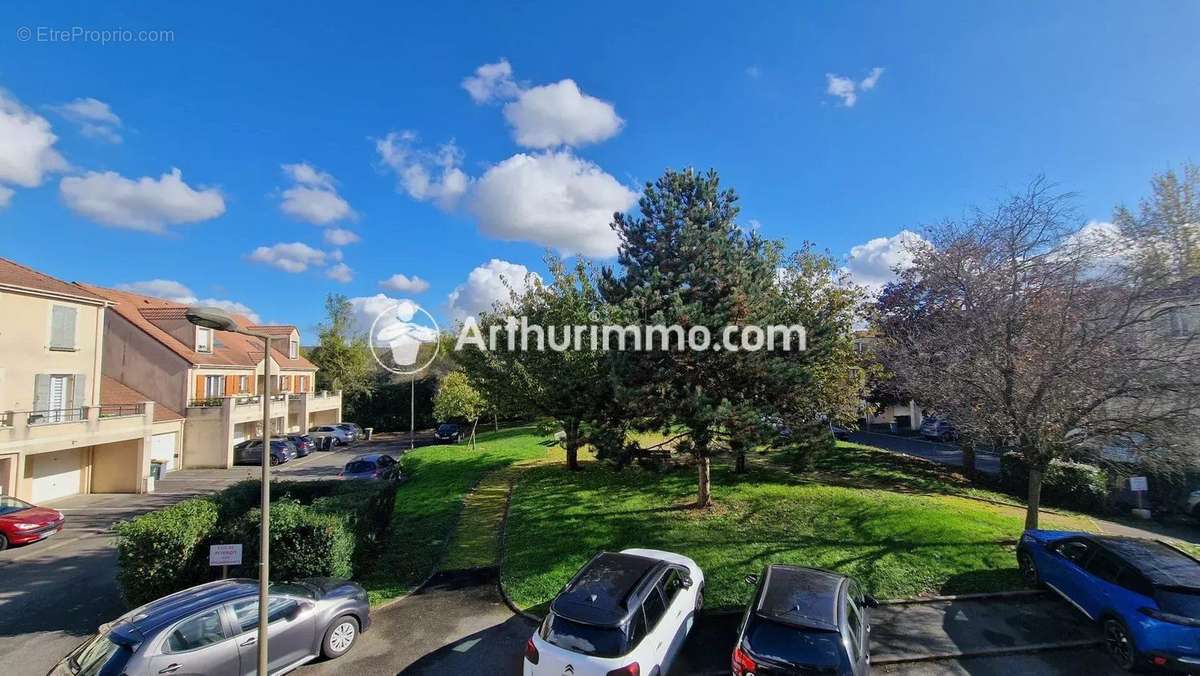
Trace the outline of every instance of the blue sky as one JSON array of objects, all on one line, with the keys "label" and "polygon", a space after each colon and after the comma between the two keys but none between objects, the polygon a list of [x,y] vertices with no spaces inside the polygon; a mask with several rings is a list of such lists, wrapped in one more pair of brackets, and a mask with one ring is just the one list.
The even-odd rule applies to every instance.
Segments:
[{"label": "blue sky", "polygon": [[[320,318],[325,294],[410,296],[443,320],[471,310],[497,292],[497,274],[541,269],[545,247],[605,256],[604,211],[631,204],[641,185],[669,167],[713,167],[742,195],[743,221],[793,245],[809,239],[843,259],[857,247],[991,201],[1042,173],[1077,195],[1081,219],[1105,221],[1116,203],[1132,203],[1146,193],[1151,174],[1200,158],[1196,114],[1200,107],[1200,3],[1011,2],[945,3],[530,3],[483,6],[447,2],[377,8],[351,3],[290,3],[248,9],[240,3],[169,4],[17,2],[0,17],[0,121],[0,254],[64,278],[112,286],[167,279],[177,295],[242,303],[262,318],[311,328]],[[170,41],[100,44],[85,38],[50,41],[48,29],[172,31]],[[896,254],[896,239],[861,248],[845,262],[866,281],[876,281]],[[400,291],[380,286],[396,273],[427,282]],[[482,66],[503,63],[476,82],[474,95],[462,84]],[[354,232],[361,241],[337,246],[333,228]]]}]

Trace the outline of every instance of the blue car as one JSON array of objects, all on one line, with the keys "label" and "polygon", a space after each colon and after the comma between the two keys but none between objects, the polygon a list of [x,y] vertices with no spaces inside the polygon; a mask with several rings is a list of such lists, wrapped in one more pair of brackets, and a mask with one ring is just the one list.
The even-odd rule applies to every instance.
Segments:
[{"label": "blue car", "polygon": [[1024,533],[1016,549],[1019,568],[1028,585],[1049,587],[1102,627],[1106,651],[1122,669],[1133,671],[1147,665],[1200,673],[1200,561],[1169,545],[1156,541],[1073,532],[1030,530]]}]

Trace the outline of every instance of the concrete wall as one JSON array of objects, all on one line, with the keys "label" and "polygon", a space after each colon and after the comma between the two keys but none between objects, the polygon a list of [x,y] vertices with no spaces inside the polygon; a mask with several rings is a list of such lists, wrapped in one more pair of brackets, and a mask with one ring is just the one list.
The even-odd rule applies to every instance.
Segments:
[{"label": "concrete wall", "polygon": [[171,409],[181,413],[185,411],[188,394],[187,376],[190,365],[174,352],[114,312],[108,312],[105,324],[103,373],[116,379]]},{"label": "concrete wall", "polygon": [[[73,403],[77,406],[95,405],[99,399],[99,373],[104,311],[103,307],[68,301],[61,301],[7,291],[0,292],[0,411],[26,411],[34,408],[35,376],[39,374],[85,374],[88,401]],[[50,351],[51,309],[55,304],[76,308],[76,351]]]},{"label": "concrete wall", "polygon": [[190,410],[184,430],[182,466],[186,468],[211,468],[228,466],[227,458],[232,441],[225,426],[221,408],[204,409],[204,414],[198,414],[196,409]]},{"label": "concrete wall", "polygon": [[126,441],[95,446],[91,450],[91,491],[95,493],[138,493],[142,475],[141,461],[144,439]]}]

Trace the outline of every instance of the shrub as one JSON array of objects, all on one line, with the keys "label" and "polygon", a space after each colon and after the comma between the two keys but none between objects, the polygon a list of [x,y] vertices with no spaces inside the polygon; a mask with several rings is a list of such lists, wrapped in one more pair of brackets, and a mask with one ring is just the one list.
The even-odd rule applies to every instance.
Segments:
[{"label": "shrub", "polygon": [[[353,573],[354,536],[346,519],[334,514],[324,513],[292,501],[272,502],[271,511],[271,547],[270,576],[276,580],[292,580],[307,577],[350,577]],[[239,570],[240,574],[254,576],[259,555],[258,537],[262,511],[255,508],[221,530],[217,537],[229,542],[243,542],[243,563]]]},{"label": "shrub", "polygon": [[207,556],[207,549],[200,546],[218,523],[219,509],[215,502],[205,498],[192,498],[163,509],[154,511],[114,525],[113,530],[118,534],[118,581],[129,604],[136,606],[195,584],[203,579],[203,572],[196,564],[198,556]]},{"label": "shrub", "polygon": [[[1043,474],[1042,491],[1042,502],[1047,505],[1083,511],[1105,511],[1109,502],[1108,477],[1105,471],[1093,465],[1073,461],[1053,460]],[[1001,481],[1005,489],[1018,496],[1027,496],[1028,478],[1028,466],[1019,452],[1008,452],[1001,456]]]}]

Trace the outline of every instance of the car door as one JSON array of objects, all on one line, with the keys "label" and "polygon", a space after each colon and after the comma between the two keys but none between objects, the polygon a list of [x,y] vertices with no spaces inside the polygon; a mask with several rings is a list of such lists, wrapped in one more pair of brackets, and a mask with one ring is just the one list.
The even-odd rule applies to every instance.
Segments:
[{"label": "car door", "polygon": [[1090,594],[1089,588],[1091,576],[1084,567],[1098,548],[1093,543],[1082,538],[1070,538],[1051,544],[1047,550],[1047,556],[1043,557],[1044,564],[1039,570],[1045,583],[1090,617],[1096,619],[1088,607],[1085,596]]},{"label": "car door", "polygon": [[869,655],[870,625],[864,600],[864,596],[856,582],[852,580],[847,585],[845,618],[846,617],[848,638],[847,651],[852,669],[852,673],[856,676],[870,674]]},{"label": "car door", "polygon": [[[305,658],[316,655],[316,629],[315,604],[308,601],[282,596],[271,596],[268,603],[269,671],[274,673]],[[257,650],[258,598],[252,598],[226,604],[238,632],[236,644],[240,653],[240,673],[246,676],[257,676]]]},{"label": "car door", "polygon": [[240,673],[240,660],[236,637],[231,636],[222,618],[219,606],[199,613],[178,622],[164,633],[161,642],[150,647],[155,653],[150,659],[150,674],[170,674],[174,676],[236,676]]},{"label": "car door", "polygon": [[694,619],[693,614],[695,607],[694,595],[684,588],[683,579],[688,575],[683,569],[671,568],[667,572],[658,586],[665,602],[666,610],[662,628],[668,642],[664,655],[661,660],[663,671],[667,671],[684,643]]},{"label": "car door", "polygon": [[1117,605],[1116,600],[1124,591],[1117,582],[1128,569],[1122,560],[1105,549],[1098,547],[1086,565],[1086,570],[1091,578],[1086,585],[1081,585],[1081,593],[1077,602],[1094,618],[1101,617],[1104,611]]}]

